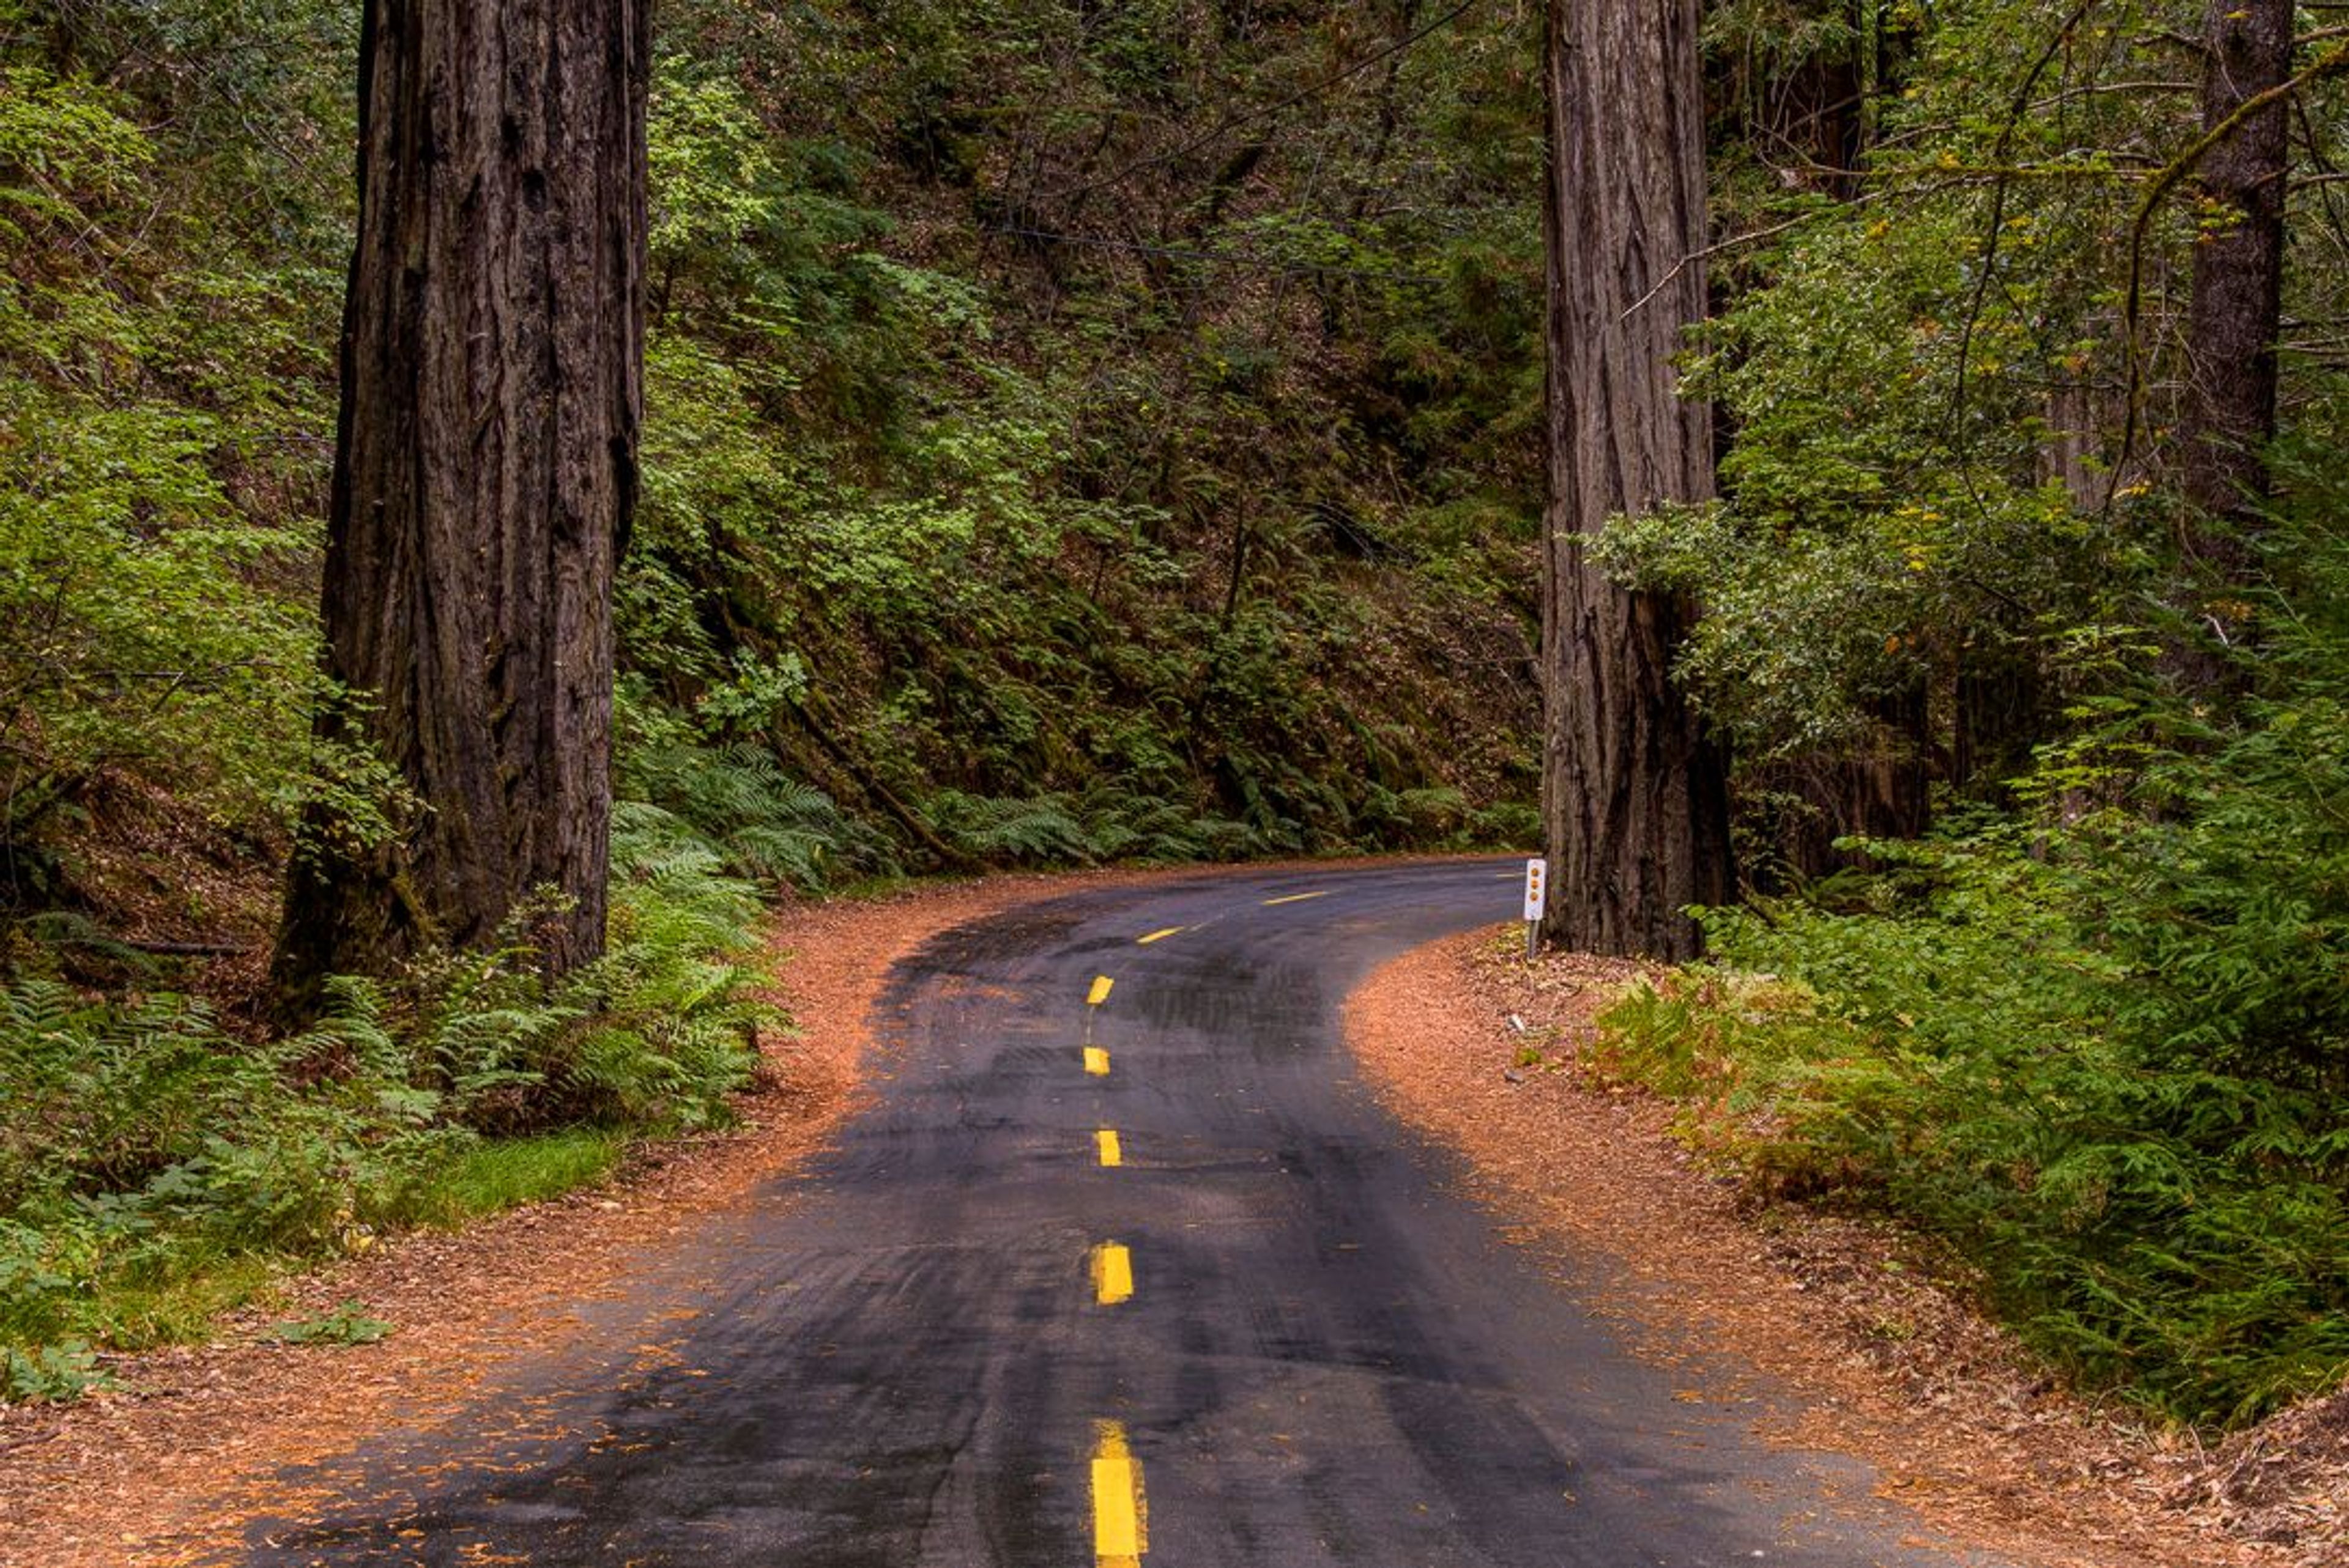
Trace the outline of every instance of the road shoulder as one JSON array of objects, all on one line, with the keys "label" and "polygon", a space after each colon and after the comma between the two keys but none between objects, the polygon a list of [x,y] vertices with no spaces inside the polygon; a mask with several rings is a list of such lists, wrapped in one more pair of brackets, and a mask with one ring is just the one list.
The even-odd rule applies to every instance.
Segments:
[{"label": "road shoulder", "polygon": [[2308,1568],[2323,1557],[2245,1539],[2239,1509],[2186,1504],[2211,1460],[2192,1439],[2149,1431],[2063,1393],[1940,1278],[1954,1270],[1885,1228],[1784,1205],[1754,1212],[1674,1139],[1669,1105],[1598,1079],[1579,1061],[1597,1012],[1640,971],[1625,963],[1560,954],[1526,967],[1512,928],[1432,943],[1381,967],[1347,1002],[1346,1037],[1374,1091],[1399,1119],[1454,1155],[1466,1193],[1493,1211],[1506,1237],[1557,1259],[1643,1356],[1677,1363],[1699,1345],[1752,1367],[1784,1393],[1760,1435],[1775,1443],[1844,1452],[1877,1466],[1880,1490],[1954,1541],[2024,1560],[2088,1568]]}]

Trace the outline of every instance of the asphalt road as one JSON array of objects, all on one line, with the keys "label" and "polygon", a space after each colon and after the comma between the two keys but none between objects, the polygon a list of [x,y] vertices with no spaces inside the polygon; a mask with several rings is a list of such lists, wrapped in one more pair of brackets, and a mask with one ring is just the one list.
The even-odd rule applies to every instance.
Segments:
[{"label": "asphalt road", "polygon": [[[1687,1401],[1702,1361],[1661,1369],[1631,1358],[1536,1255],[1502,1243],[1491,1217],[1449,1190],[1447,1161],[1394,1123],[1356,1081],[1337,1033],[1341,998],[1378,963],[1427,939],[1516,916],[1516,862],[1477,861],[1206,877],[1070,896],[946,933],[892,975],[877,1104],[848,1124],[836,1150],[646,1270],[574,1347],[520,1371],[448,1428],[386,1439],[288,1485],[341,1492],[313,1517],[261,1522],[248,1537],[252,1563],[761,1564],[779,1568],[1236,1568],[1244,1565],[1900,1565],[1974,1562],[1902,1543],[1916,1523],[1872,1499],[1863,1466],[1770,1450],[1749,1435],[1754,1407]],[[641,1326],[659,1307],[675,1328],[648,1346]]]}]

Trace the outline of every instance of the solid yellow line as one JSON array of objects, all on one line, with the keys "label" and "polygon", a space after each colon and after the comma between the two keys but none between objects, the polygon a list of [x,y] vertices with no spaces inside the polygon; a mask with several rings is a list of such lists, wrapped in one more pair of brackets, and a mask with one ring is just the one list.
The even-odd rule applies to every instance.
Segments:
[{"label": "solid yellow line", "polygon": [[1132,1457],[1123,1425],[1112,1420],[1096,1423],[1097,1443],[1091,1468],[1094,1518],[1094,1540],[1098,1568],[1136,1568],[1147,1549],[1147,1511],[1141,1464]]},{"label": "solid yellow line", "polygon": [[1096,1135],[1099,1163],[1103,1167],[1117,1167],[1122,1165],[1122,1152],[1118,1133],[1112,1130],[1103,1129],[1098,1130]]},{"label": "solid yellow line", "polygon": [[1137,938],[1137,944],[1150,944],[1183,932],[1186,927],[1177,926],[1159,930]]},{"label": "solid yellow line", "polygon": [[1106,1076],[1110,1070],[1110,1057],[1108,1052],[1100,1047],[1083,1047],[1083,1057],[1085,1071],[1092,1076]]},{"label": "solid yellow line", "polygon": [[1097,1006],[1105,1001],[1111,994],[1114,982],[1110,976],[1099,975],[1092,982],[1087,999],[1088,1005]]},{"label": "solid yellow line", "polygon": [[1093,1251],[1092,1256],[1092,1275],[1099,1305],[1114,1305],[1129,1300],[1133,1295],[1133,1281],[1129,1248],[1114,1242],[1100,1243]]},{"label": "solid yellow line", "polygon": [[1330,895],[1327,890],[1269,899],[1263,901],[1263,907],[1269,907],[1322,898]]}]

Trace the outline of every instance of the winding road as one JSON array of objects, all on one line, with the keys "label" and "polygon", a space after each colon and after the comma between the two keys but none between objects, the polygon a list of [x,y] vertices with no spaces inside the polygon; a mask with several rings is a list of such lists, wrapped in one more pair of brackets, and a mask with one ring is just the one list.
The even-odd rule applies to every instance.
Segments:
[{"label": "winding road", "polygon": [[[1074,894],[947,932],[892,974],[872,1068],[876,1095],[828,1154],[676,1247],[612,1301],[586,1305],[590,1331],[484,1394],[452,1425],[385,1438],[332,1466],[287,1477],[288,1516],[255,1524],[246,1541],[253,1564],[756,1564],[781,1568],[1302,1568],[1313,1564],[1631,1568],[1742,1563],[1915,1567],[1981,1561],[1912,1543],[1916,1522],[1871,1498],[1864,1466],[1770,1449],[1749,1434],[1754,1410],[1675,1398],[1700,1371],[1650,1367],[1448,1182],[1449,1162],[1392,1120],[1357,1081],[1339,1036],[1340,1002],[1376,965],[1423,941],[1515,916],[1518,862],[1479,861],[1196,876]],[[648,1344],[640,1326],[657,1310],[670,1329]]]}]

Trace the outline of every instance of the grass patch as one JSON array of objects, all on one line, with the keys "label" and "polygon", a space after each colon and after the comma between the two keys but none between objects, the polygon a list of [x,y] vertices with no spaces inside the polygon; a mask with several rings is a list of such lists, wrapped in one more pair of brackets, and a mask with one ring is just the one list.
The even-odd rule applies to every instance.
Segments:
[{"label": "grass patch", "polygon": [[266,1300],[296,1262],[285,1254],[236,1251],[196,1243],[155,1253],[143,1264],[99,1276],[87,1298],[87,1315],[72,1328],[117,1350],[132,1352],[206,1340],[219,1317],[257,1301]]},{"label": "grass patch", "polygon": [[605,1179],[623,1159],[629,1140],[620,1132],[596,1128],[574,1128],[539,1135],[482,1142],[459,1153],[446,1167],[403,1187],[384,1216],[394,1223],[454,1229],[471,1220],[549,1199]]},{"label": "grass patch", "polygon": [[18,1357],[16,1387],[53,1398],[74,1385],[69,1377],[36,1377],[30,1368],[58,1362],[48,1351],[94,1343],[127,1353],[206,1340],[221,1316],[271,1297],[285,1278],[326,1253],[365,1243],[378,1229],[458,1228],[468,1222],[607,1179],[626,1153],[628,1136],[607,1129],[574,1128],[541,1134],[483,1140],[458,1149],[429,1175],[406,1178],[385,1202],[361,1204],[329,1246],[254,1248],[197,1233],[152,1232],[142,1239],[93,1238],[61,1221],[44,1229],[60,1253],[80,1253],[96,1264],[84,1274],[63,1255],[42,1275],[25,1269],[0,1287],[0,1346]]}]

